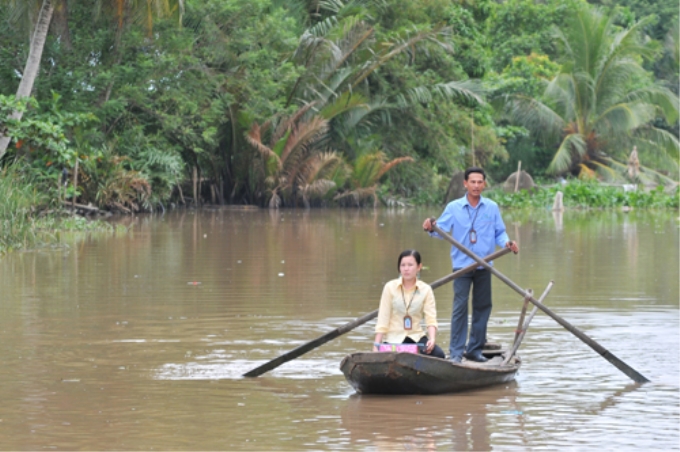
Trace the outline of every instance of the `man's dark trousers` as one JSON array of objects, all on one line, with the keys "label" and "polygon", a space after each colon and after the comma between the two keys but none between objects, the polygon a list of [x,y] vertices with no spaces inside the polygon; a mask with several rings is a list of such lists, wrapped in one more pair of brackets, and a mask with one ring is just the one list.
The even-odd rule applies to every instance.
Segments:
[{"label": "man's dark trousers", "polygon": [[[485,269],[477,269],[460,277],[453,281],[454,292],[453,309],[451,322],[450,351],[450,357],[462,357],[465,353],[472,355],[481,353],[486,340],[487,325],[492,311],[491,285],[492,273]],[[465,346],[468,333],[468,302],[470,289],[472,285],[472,319],[469,343],[466,350]]]}]

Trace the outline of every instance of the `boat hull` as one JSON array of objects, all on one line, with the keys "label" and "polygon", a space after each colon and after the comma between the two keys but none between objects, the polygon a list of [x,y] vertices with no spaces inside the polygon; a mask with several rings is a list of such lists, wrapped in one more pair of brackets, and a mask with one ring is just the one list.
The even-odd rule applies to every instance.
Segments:
[{"label": "boat hull", "polygon": [[500,356],[484,364],[472,363],[454,363],[449,361],[420,354],[404,353],[355,353],[344,358],[340,367],[347,380],[358,393],[365,394],[438,394],[462,391],[509,382],[513,380],[522,362],[517,358],[512,365],[500,366]]}]

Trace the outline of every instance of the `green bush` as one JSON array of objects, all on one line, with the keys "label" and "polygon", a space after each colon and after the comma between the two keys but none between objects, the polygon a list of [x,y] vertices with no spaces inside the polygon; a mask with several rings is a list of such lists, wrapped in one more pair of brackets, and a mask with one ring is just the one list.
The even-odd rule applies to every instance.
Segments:
[{"label": "green bush", "polygon": [[499,189],[488,190],[485,195],[497,202],[502,207],[527,207],[550,208],[553,203],[555,195],[558,191],[563,191],[563,205],[568,208],[614,208],[618,207],[647,208],[678,208],[680,204],[680,188],[676,187],[673,193],[667,193],[661,185],[649,191],[641,189],[626,192],[622,187],[601,185],[595,182],[586,182],[574,180],[565,184],[544,188],[538,188],[531,192],[523,190],[517,193],[506,193]]}]

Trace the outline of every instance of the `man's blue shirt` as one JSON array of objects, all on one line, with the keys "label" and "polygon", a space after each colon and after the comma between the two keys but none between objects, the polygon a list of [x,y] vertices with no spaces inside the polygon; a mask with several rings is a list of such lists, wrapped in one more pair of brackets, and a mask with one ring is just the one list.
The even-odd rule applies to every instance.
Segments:
[{"label": "man's blue shirt", "polygon": [[[509,240],[498,206],[494,201],[480,195],[480,200],[475,209],[470,205],[466,194],[465,196],[449,203],[442,214],[436,221],[437,226],[443,230],[450,233],[453,237],[477,255],[483,258],[495,251],[495,246],[504,247]],[[462,268],[476,262],[452,245],[451,251],[452,267],[456,269]],[[470,236],[470,231],[473,227],[476,232],[476,243],[471,243]],[[442,238],[436,233],[430,233],[433,237]]]}]

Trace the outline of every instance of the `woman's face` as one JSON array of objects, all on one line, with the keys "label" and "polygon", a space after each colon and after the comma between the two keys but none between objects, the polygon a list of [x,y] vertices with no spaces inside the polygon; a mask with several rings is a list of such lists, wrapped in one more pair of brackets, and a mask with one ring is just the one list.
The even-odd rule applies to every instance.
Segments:
[{"label": "woman's face", "polygon": [[401,259],[399,269],[402,277],[407,280],[415,279],[423,264],[418,264],[414,256],[406,256]]}]

